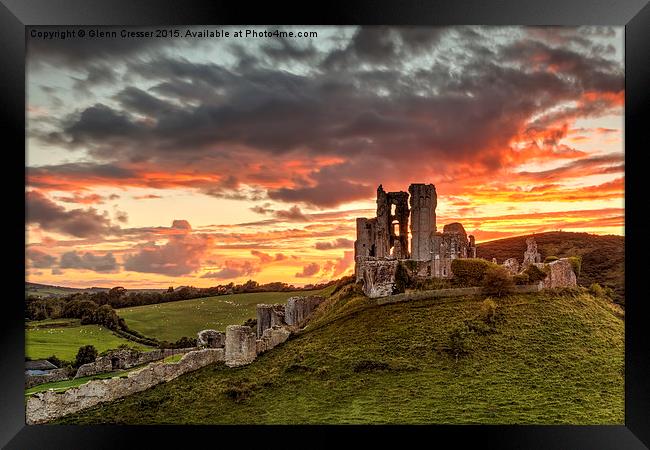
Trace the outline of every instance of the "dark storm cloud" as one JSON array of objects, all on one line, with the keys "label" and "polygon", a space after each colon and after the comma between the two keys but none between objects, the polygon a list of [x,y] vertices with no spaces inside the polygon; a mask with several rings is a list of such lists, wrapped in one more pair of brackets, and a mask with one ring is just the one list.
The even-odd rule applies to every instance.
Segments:
[{"label": "dark storm cloud", "polygon": [[113,254],[109,252],[102,256],[87,252],[82,254],[75,251],[71,251],[63,254],[60,259],[59,267],[63,269],[74,269],[89,270],[101,273],[118,272],[118,264]]},{"label": "dark storm cloud", "polygon": [[156,116],[157,115],[173,112],[177,108],[175,106],[152,95],[136,87],[128,87],[118,93],[115,97],[122,105],[126,109],[137,113]]},{"label": "dark storm cloud", "polygon": [[323,67],[327,69],[341,69],[365,63],[380,66],[387,66],[402,62],[407,58],[423,51],[429,51],[435,46],[446,29],[442,27],[434,28],[412,27],[396,28],[381,26],[374,27],[360,27],[352,37],[347,46],[333,51],[323,60]]},{"label": "dark storm cloud", "polygon": [[312,61],[319,57],[319,53],[315,46],[309,41],[303,46],[297,45],[292,40],[284,38],[280,38],[272,41],[269,44],[262,46],[262,50],[267,56],[276,61],[281,61],[285,62],[294,61]]},{"label": "dark storm cloud", "polygon": [[77,237],[83,238],[96,237],[118,232],[120,227],[113,226],[106,214],[100,214],[95,208],[67,210],[53,202],[41,194],[35,191],[31,191],[27,193],[27,202],[26,206],[27,212],[26,222],[38,224],[44,230],[67,234]]},{"label": "dark storm cloud", "polygon": [[[249,62],[229,68],[215,63],[201,63],[160,55],[145,61],[135,58],[127,62],[130,73],[146,78],[154,86],[147,90],[126,85],[116,97],[123,110],[99,103],[62,119],[61,131],[43,139],[83,148],[100,161],[149,161],[161,171],[180,165],[202,167],[208,159],[217,173],[228,173],[244,154],[259,162],[278,158],[330,156],[342,161],[292,178],[289,184],[283,174],[253,173],[245,166],[237,167],[238,179],[235,187],[222,184],[196,187],[206,194],[224,198],[269,199],[327,207],[369,197],[377,178],[392,179],[408,166],[414,176],[431,169],[463,164],[485,171],[496,171],[509,161],[506,151],[512,139],[528,127],[531,116],[542,115],[533,126],[544,126],[588,114],[593,117],[612,109],[611,95],[619,94],[623,85],[623,67],[601,55],[552,46],[533,33],[521,39],[490,46],[485,42],[490,30],[466,27],[453,30],[459,51],[442,53],[430,66],[407,68],[414,55],[431,54],[450,29],[372,27],[359,29],[347,43],[322,56],[320,65],[309,64],[309,72],[298,74],[269,65],[266,61],[312,61],[311,47],[279,41],[252,52],[242,48]],[[572,101],[577,106],[547,114],[551,107]],[[560,36],[564,39],[592,39],[591,32]],[[253,197],[239,190],[240,183],[258,188]],[[139,120],[130,113],[145,114],[149,120]]]},{"label": "dark storm cloud", "polygon": [[[163,48],[172,46],[172,41],[164,39],[126,39],[119,36],[120,28],[101,28],[105,31],[118,31],[118,36],[98,39],[87,38],[83,39],[46,39],[34,37],[28,31],[27,48],[27,56],[31,62],[44,62],[55,65],[64,65],[69,67],[86,69],[89,64],[96,62],[104,64],[108,61],[121,61]],[[63,27],[38,27],[39,31],[55,31]],[[84,27],[89,30],[92,28]]]},{"label": "dark storm cloud", "polygon": [[546,44],[535,41],[522,41],[503,50],[502,55],[506,60],[514,60],[526,65],[539,64],[565,75],[574,77],[578,88],[586,90],[592,90],[610,92],[618,92],[624,88],[623,68],[618,64],[610,60],[597,56],[584,55],[566,48],[554,48]]}]

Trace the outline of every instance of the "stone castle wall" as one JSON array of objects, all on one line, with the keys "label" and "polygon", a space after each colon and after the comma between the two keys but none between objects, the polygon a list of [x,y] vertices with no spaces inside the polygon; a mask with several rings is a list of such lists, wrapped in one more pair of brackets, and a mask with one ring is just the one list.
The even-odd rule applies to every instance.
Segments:
[{"label": "stone castle wall", "polygon": [[51,390],[35,394],[28,398],[26,404],[26,423],[30,425],[44,423],[101,403],[112,401],[150,388],[160,383],[169,381],[181,375],[211,364],[224,360],[224,349],[204,349],[186,353],[178,363],[152,363],[142,369],[134,371],[123,377],[116,377],[108,379],[92,380],[80,386],[71,388],[62,392],[58,392]]},{"label": "stone castle wall", "polygon": [[186,348],[184,349],[158,349],[146,352],[142,352],[131,350],[119,350],[107,353],[107,355],[98,357],[94,362],[85,364],[79,367],[74,378],[78,378],[105,373],[120,369],[126,369],[140,365],[160,360],[176,354],[183,354],[195,349],[193,348]]}]

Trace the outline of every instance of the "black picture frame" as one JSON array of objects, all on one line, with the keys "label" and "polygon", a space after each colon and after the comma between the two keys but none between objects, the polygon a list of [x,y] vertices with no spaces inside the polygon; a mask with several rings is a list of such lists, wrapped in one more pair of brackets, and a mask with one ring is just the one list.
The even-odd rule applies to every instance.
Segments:
[{"label": "black picture frame", "polygon": [[[275,1],[251,5],[245,2],[169,0],[0,0],[0,96],[0,106],[4,171],[3,178],[5,204],[11,202],[15,209],[4,218],[7,232],[5,243],[6,272],[1,333],[3,346],[0,356],[1,395],[0,400],[0,444],[9,449],[70,448],[134,448],[138,439],[145,439],[148,447],[185,447],[198,439],[221,445],[225,439],[235,439],[242,445],[266,445],[275,442],[288,446],[358,437],[383,440],[391,435],[407,445],[415,438],[423,438],[425,443],[449,442],[460,447],[469,442],[488,448],[544,448],[587,449],[642,448],[650,445],[650,339],[645,335],[647,301],[644,288],[644,231],[648,229],[647,204],[641,178],[644,174],[643,153],[650,148],[646,124],[650,102],[650,6],[647,0],[458,0],[433,2],[411,1],[371,1],[306,3],[282,5]],[[25,273],[24,228],[20,212],[24,213],[25,198],[20,186],[25,180],[21,150],[25,148],[25,27],[32,25],[128,25],[211,24],[289,24],[373,25],[608,25],[625,26],[625,117],[626,287],[625,426],[492,426],[300,427],[146,426],[26,426],[24,416],[24,309],[22,279]]]}]

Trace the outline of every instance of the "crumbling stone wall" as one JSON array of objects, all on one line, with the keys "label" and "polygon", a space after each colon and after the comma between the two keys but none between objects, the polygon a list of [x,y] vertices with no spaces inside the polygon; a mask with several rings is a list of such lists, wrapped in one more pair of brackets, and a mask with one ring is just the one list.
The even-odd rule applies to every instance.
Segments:
[{"label": "crumbling stone wall", "polygon": [[544,264],[541,264],[543,270],[547,273],[547,277],[541,281],[543,287],[546,288],[573,287],[577,286],[577,279],[570,261],[566,257],[552,262]]},{"label": "crumbling stone wall", "polygon": [[99,380],[92,380],[80,386],[61,392],[50,390],[35,394],[28,398],[26,404],[26,423],[30,425],[44,423],[69,414],[94,406],[100,403],[112,401],[150,388],[160,383],[169,381],[185,373],[193,371],[210,364],[216,363],[224,360],[224,349],[204,349],[186,353],[178,363],[153,363],[139,370],[133,371],[126,376]]},{"label": "crumbling stone wall", "polygon": [[36,375],[32,375],[26,374],[25,379],[25,387],[28,388],[41,384],[60,381],[67,380],[69,377],[67,369],[63,368],[58,368],[50,371],[46,374]]},{"label": "crumbling stone wall", "polygon": [[248,364],[252,362],[256,356],[256,337],[255,333],[249,326],[228,325],[226,329],[225,356],[225,361],[227,366],[232,367]]},{"label": "crumbling stone wall", "polygon": [[289,330],[279,325],[276,325],[271,328],[265,329],[261,338],[256,340],[256,353],[259,354],[267,351],[284,342],[289,338],[290,334]]},{"label": "crumbling stone wall", "polygon": [[89,376],[110,372],[114,370],[125,369],[163,359],[172,355],[186,353],[195,349],[193,348],[186,348],[184,349],[158,349],[145,352],[129,349],[122,349],[110,352],[106,355],[97,357],[94,362],[85,364],[79,367],[74,378]]},{"label": "crumbling stone wall", "polygon": [[504,261],[503,266],[511,275],[515,275],[519,273],[519,262],[517,258],[509,258]]},{"label": "crumbling stone wall", "polygon": [[276,325],[281,325],[285,323],[285,305],[281,304],[257,304],[256,308],[257,320],[257,336],[261,337],[264,331]]},{"label": "crumbling stone wall", "polygon": [[415,260],[403,260],[399,262],[402,266],[408,275],[409,279],[414,280],[418,280],[423,281],[432,278],[434,263],[431,259],[419,261]]},{"label": "crumbling stone wall", "polygon": [[[430,261],[431,273],[428,277],[452,277],[451,260],[458,258],[476,258],[476,248],[474,236],[468,236],[461,223],[452,223],[445,226],[442,232],[437,232],[436,221],[437,193],[433,184],[414,183],[409,186],[409,192],[385,192],[380,184],[377,190],[377,215],[374,219],[358,218],[356,222],[357,230],[357,239],[355,243],[355,277],[358,282],[369,278],[368,274],[376,272],[378,264],[367,261],[387,259]],[[381,294],[376,293],[372,295],[383,295],[390,287],[386,284],[379,287]],[[409,247],[408,225],[410,220],[411,235],[410,252]],[[365,265],[365,276],[361,269]],[[368,285],[375,286],[374,281]]]},{"label": "crumbling stone wall", "polygon": [[390,260],[373,258],[367,259],[360,264],[359,269],[360,276],[363,281],[363,292],[369,297],[373,298],[391,295],[394,290],[396,280],[395,277],[399,261],[394,259]]},{"label": "crumbling stone wall", "polygon": [[74,378],[79,378],[98,374],[102,373],[111,372],[113,369],[111,358],[107,356],[103,356],[97,358],[94,362],[81,365],[78,369]]},{"label": "crumbling stone wall", "polygon": [[357,218],[356,221],[356,228],[357,238],[355,242],[355,256],[376,256],[376,243],[377,239],[376,234],[376,229],[377,219]]},{"label": "crumbling stone wall", "polygon": [[200,348],[223,348],[225,345],[225,333],[210,329],[206,329],[201,331],[197,333],[197,346]]},{"label": "crumbling stone wall", "polygon": [[531,237],[526,240],[527,248],[524,253],[524,257],[522,267],[522,269],[525,269],[532,264],[541,263],[541,256],[538,250],[536,242],[534,238]]},{"label": "crumbling stone wall", "polygon": [[285,308],[284,322],[288,325],[300,327],[312,312],[315,309],[326,299],[321,296],[293,296],[288,299]]},{"label": "crumbling stone wall", "polygon": [[[408,258],[408,222],[409,218],[408,193],[403,191],[395,192],[385,192],[381,184],[377,190],[377,210],[375,230],[376,229],[375,256],[383,258],[391,256],[391,248],[394,248],[396,242],[399,242],[399,246],[393,252],[394,258]],[[394,214],[392,210],[394,204]],[[394,224],[398,224],[396,228]]]}]

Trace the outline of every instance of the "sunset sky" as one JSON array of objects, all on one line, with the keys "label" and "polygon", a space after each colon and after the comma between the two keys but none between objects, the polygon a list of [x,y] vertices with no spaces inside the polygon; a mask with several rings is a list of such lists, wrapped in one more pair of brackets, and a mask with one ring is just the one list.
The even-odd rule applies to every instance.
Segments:
[{"label": "sunset sky", "polygon": [[283,281],[298,285],[324,281],[352,273],[356,217],[374,217],[376,188],[380,183],[388,191],[406,190],[411,182],[434,183],[438,192],[437,227],[459,220],[478,242],[517,235],[556,230],[624,235],[624,82],[623,27],[471,27],[429,28],[285,27],[280,30],[317,31],[318,38],[28,39],[27,72],[27,281],[76,287],[121,285],[128,288],[190,285],[204,287],[253,279],[259,282]]}]

